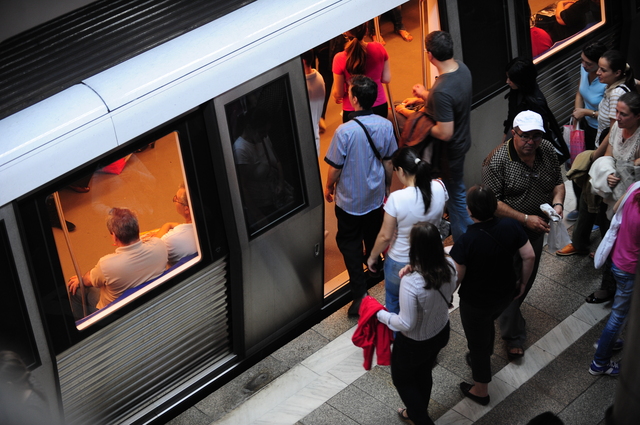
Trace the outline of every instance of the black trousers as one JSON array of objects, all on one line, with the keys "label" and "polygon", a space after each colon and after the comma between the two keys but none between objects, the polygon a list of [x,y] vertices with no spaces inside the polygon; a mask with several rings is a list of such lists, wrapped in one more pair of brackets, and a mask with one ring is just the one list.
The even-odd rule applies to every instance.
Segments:
[{"label": "black trousers", "polygon": [[437,355],[448,343],[450,334],[450,327],[448,321],[446,326],[435,336],[427,340],[417,341],[409,338],[398,332],[393,347],[391,363],[391,369],[392,379],[400,397],[407,408],[407,414],[415,425],[434,425],[428,414],[428,409],[433,381],[432,376],[432,370],[436,363]]},{"label": "black trousers", "polygon": [[512,301],[514,294],[509,294],[498,302],[491,305],[479,307],[470,304],[461,298],[460,303],[460,317],[467,340],[470,353],[471,361],[472,374],[474,381],[481,383],[489,383],[492,377],[490,356],[493,354],[495,338],[495,329],[494,322]]},{"label": "black trousers", "polygon": [[[526,325],[525,320],[520,310],[521,306],[535,281],[541,258],[544,239],[543,234],[540,235],[534,239],[530,239],[535,255],[535,260],[531,276],[525,288],[525,291],[521,297],[510,302],[499,318],[499,322],[502,339],[506,342],[508,348],[522,348],[526,338]],[[522,265],[522,258],[518,255],[514,255],[514,266],[517,275],[521,275]]]},{"label": "black trousers", "polygon": [[336,237],[336,241],[339,249],[343,256],[350,280],[349,285],[355,300],[361,297],[366,293],[366,276],[363,269],[364,262],[367,258],[373,247],[378,233],[381,227],[383,215],[383,208],[380,207],[364,215],[360,216],[353,215],[346,212],[336,205],[335,208],[338,229]]}]

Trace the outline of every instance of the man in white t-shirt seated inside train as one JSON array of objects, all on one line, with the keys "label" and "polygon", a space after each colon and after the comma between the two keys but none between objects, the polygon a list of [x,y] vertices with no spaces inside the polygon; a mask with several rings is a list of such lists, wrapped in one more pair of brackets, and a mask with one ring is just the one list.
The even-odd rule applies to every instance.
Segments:
[{"label": "man in white t-shirt seated inside train", "polygon": [[[104,256],[99,260],[96,266],[82,276],[82,283],[86,287],[85,294],[87,309],[87,314],[91,314],[112,302],[126,290],[159,276],[165,271],[167,264],[167,249],[164,243],[156,237],[152,237],[144,242],[140,241],[138,220],[134,212],[126,208],[112,208],[107,219],[107,226],[116,247],[115,253]],[[79,288],[79,280],[77,276],[72,276],[68,283],[74,317],[78,319],[83,317],[81,292]]]},{"label": "man in white t-shirt seated inside train", "polygon": [[169,265],[173,265],[182,258],[197,252],[195,233],[186,191],[184,184],[181,184],[173,200],[177,212],[183,219],[185,223],[170,222],[165,224],[153,235],[162,239],[167,247]]}]

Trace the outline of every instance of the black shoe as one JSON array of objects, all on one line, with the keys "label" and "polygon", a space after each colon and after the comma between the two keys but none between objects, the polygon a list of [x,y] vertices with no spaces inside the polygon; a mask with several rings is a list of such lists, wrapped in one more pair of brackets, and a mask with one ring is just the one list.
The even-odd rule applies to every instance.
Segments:
[{"label": "black shoe", "polygon": [[364,296],[358,298],[358,299],[354,300],[348,310],[348,316],[352,316],[359,317],[359,310],[363,299],[367,294],[362,295]]},{"label": "black shoe", "polygon": [[460,388],[464,396],[481,405],[484,406],[488,405],[490,402],[490,396],[488,395],[484,397],[477,396],[469,392],[473,385],[465,382],[460,383]]},{"label": "black shoe", "polygon": [[[612,299],[614,297],[609,293],[604,297],[601,298],[596,296],[597,291],[593,293],[586,297],[585,301],[588,303],[603,303],[608,301]],[[603,292],[605,291],[600,291]]]},{"label": "black shoe", "polygon": [[[72,232],[76,229],[76,225],[73,223],[65,220],[68,232]],[[52,227],[62,229],[61,225],[59,220],[56,219],[56,221],[52,223]]]}]

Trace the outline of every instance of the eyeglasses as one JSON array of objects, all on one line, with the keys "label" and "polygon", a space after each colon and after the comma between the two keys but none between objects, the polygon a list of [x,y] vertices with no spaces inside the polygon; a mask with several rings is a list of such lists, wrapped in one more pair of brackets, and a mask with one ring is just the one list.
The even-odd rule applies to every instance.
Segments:
[{"label": "eyeglasses", "polygon": [[520,133],[516,130],[514,128],[514,133],[519,136],[522,140],[524,142],[532,141],[538,143],[536,142],[540,142],[543,138],[543,134],[542,133],[538,133],[530,134]]},{"label": "eyeglasses", "polygon": [[180,204],[185,206],[189,206],[187,204],[182,202],[178,199],[177,195],[174,195],[172,201]]}]

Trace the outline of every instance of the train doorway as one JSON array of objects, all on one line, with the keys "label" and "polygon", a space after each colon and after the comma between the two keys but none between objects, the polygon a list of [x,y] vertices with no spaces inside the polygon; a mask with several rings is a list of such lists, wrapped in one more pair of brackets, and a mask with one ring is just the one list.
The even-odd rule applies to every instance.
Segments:
[{"label": "train doorway", "polygon": [[[388,54],[391,71],[391,81],[388,87],[387,96],[390,107],[388,118],[392,119],[392,106],[411,96],[413,85],[430,80],[428,63],[423,61],[423,35],[436,28],[438,21],[437,1],[411,0],[401,6],[402,23],[413,39],[408,42],[394,30],[393,9],[379,17],[379,35],[383,41]],[[335,240],[337,229],[334,204],[325,203],[324,297],[328,297],[347,284],[348,276],[343,259]],[[331,83],[325,77],[325,84],[328,95],[325,117],[326,130],[320,136],[319,165],[324,189],[328,168],[324,158],[336,128],[342,123],[342,106],[336,103],[331,94]],[[400,184],[394,175],[392,191],[401,188]],[[373,37],[367,36],[364,41],[371,42]],[[325,67],[331,73],[330,61]],[[324,65],[319,62],[319,69]]]}]

